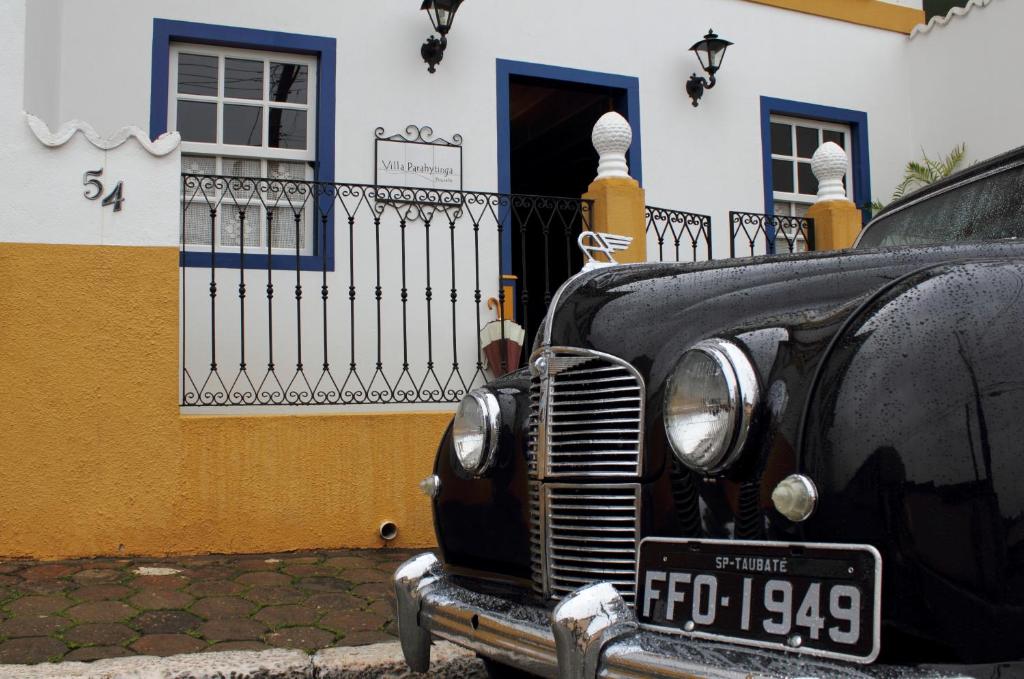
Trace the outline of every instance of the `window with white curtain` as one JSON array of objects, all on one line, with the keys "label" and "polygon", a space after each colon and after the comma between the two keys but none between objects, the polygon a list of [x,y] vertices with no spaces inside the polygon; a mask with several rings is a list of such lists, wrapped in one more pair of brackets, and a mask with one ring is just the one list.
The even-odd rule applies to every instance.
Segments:
[{"label": "window with white curtain", "polygon": [[847,174],[843,181],[847,189],[847,195],[853,196],[852,177],[851,134],[850,125],[776,115],[771,115],[771,153],[774,213],[778,215],[802,217],[815,201],[819,185],[811,170],[811,158],[819,146],[828,141],[834,142],[846,151],[848,159]]},{"label": "window with white curtain", "polygon": [[[819,184],[811,169],[811,158],[819,146],[828,141],[833,141],[846,151],[848,162],[847,174],[843,181],[849,195],[853,195],[850,180],[852,176],[851,141],[851,131],[849,125],[777,115],[771,115],[771,154],[773,194],[773,211],[776,216],[803,217],[816,199]],[[787,231],[786,235],[778,234],[776,247],[782,252],[787,245],[786,240],[794,241],[794,249],[798,251],[807,250],[803,235],[794,227],[781,224],[779,228]]]},{"label": "window with white curtain", "polygon": [[[170,51],[168,130],[176,130],[182,135],[182,171],[186,173],[283,180],[312,180],[316,149],[316,94],[317,62],[314,56],[183,43],[172,43]],[[261,252],[272,252],[310,254],[312,250],[312,203],[307,191],[289,191],[287,184],[271,184],[258,192],[251,183],[237,182],[216,193],[221,200],[215,220],[211,217],[206,199],[190,200],[191,192],[185,197],[184,242],[186,249],[210,250],[211,244],[218,250],[237,251],[241,248]],[[240,207],[244,208],[245,234],[241,233]],[[271,218],[268,230],[267,209]]]}]

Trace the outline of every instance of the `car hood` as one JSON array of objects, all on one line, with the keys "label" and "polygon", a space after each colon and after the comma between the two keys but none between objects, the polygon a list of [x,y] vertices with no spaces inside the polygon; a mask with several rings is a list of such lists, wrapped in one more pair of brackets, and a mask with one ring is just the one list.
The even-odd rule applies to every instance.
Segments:
[{"label": "car hood", "polygon": [[565,284],[556,295],[535,344],[596,349],[629,361],[646,377],[649,397],[660,390],[683,350],[708,337],[730,337],[746,348],[767,380],[781,345],[808,358],[823,351],[846,317],[875,292],[908,273],[949,260],[1021,256],[1024,243],[1005,241],[992,243],[808,253],[683,264],[660,263],[610,266],[579,274]]}]

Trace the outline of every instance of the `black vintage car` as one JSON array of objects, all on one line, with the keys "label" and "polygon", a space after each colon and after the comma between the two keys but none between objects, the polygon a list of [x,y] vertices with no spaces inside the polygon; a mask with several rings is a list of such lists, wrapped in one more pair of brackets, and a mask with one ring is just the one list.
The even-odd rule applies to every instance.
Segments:
[{"label": "black vintage car", "polygon": [[964,170],[891,206],[866,226],[853,250],[696,263],[607,266],[576,275],[557,291],[527,367],[471,393],[463,401],[438,450],[434,474],[423,483],[432,500],[441,561],[428,552],[410,560],[395,573],[401,642],[410,667],[423,671],[429,660],[431,639],[447,639],[478,652],[496,676],[526,672],[547,677],[947,676],[1002,677],[1024,675],[1024,185],[1024,149]]}]

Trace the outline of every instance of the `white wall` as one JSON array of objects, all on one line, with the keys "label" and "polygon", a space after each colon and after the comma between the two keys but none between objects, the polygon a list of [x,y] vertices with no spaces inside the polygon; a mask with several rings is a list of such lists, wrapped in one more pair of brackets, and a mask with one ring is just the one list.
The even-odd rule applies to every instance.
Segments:
[{"label": "white wall", "polygon": [[[22,79],[41,78],[40,84],[57,73],[54,61],[41,62],[26,58],[26,44],[45,35],[42,25],[48,23],[38,12],[56,4],[47,1],[1,0],[0,10],[5,18],[0,35],[0,71],[6,74],[10,93],[0,98],[0,184],[14,188],[5,204],[5,217],[0,222],[0,242],[96,245],[175,246],[178,241],[176,230],[177,191],[165,188],[177,181],[180,165],[176,133],[153,145],[145,134],[135,135],[124,129],[112,140],[102,138],[87,126],[71,125],[51,130],[37,120],[34,131],[21,108],[29,101],[38,101],[46,108],[56,102],[49,87],[29,87]],[[112,206],[101,206],[101,197],[109,194],[119,179],[124,181],[127,208],[114,213]],[[83,174],[95,170],[105,190],[95,201],[84,198]]]},{"label": "white wall", "polygon": [[59,105],[60,68],[62,44],[61,0],[33,0],[25,5],[26,18],[25,37],[26,54],[25,65],[24,106],[55,129],[61,123]]},{"label": "white wall", "polygon": [[[29,50],[51,50],[31,58],[33,78],[59,73],[59,98],[40,84],[29,101],[47,117],[55,106],[57,120],[83,119],[107,134],[129,123],[148,128],[153,17],[336,37],[338,42],[336,181],[373,182],[373,130],[401,131],[409,124],[428,124],[443,138],[459,132],[464,138],[464,184],[467,189],[497,190],[495,60],[501,58],[639,77],[643,176],[649,204],[712,215],[716,257],[728,255],[728,210],[764,210],[759,100],[762,95],[867,112],[874,196],[896,183],[903,165],[916,149],[911,137],[910,74],[899,66],[906,58],[906,36],[739,0],[649,0],[625,12],[616,0],[518,0],[514,2],[467,2],[458,14],[443,62],[429,75],[418,48],[431,31],[427,17],[412,3],[396,0],[367,3],[307,0],[297,12],[294,4],[245,0],[177,0],[95,0],[91,2],[58,1],[59,49],[37,39]],[[700,69],[688,47],[711,27],[735,43],[726,56],[718,85],[693,109],[683,87],[689,74]],[[334,377],[347,371],[348,275],[343,222],[337,223],[337,270],[329,276]],[[376,336],[372,269],[364,246],[356,260],[359,362],[362,375],[371,374]],[[450,325],[444,230],[436,228],[434,302],[437,371],[443,383],[450,366]],[[217,307],[219,364],[237,366],[238,270],[221,270]],[[286,347],[294,345],[294,273],[275,272],[276,364],[295,363]],[[209,328],[209,272],[186,270],[188,345],[203,348]],[[319,374],[319,274],[303,273],[304,358],[310,373]],[[382,333],[393,379],[398,373],[395,344],[399,334],[395,225],[391,223],[385,299],[391,319]],[[248,273],[247,324],[256,334],[263,319],[265,273]],[[410,321],[425,324],[424,271],[410,267]],[[475,361],[475,319],[459,319],[460,364],[469,374]],[[458,257],[459,299],[472,299],[470,262]],[[497,267],[492,259],[481,272],[483,300],[496,293]],[[410,361],[424,373],[426,345],[422,334],[413,339]],[[265,360],[265,350],[248,346],[252,365]],[[484,252],[496,249],[493,233],[485,235]],[[483,308],[484,322],[493,316]]]},{"label": "white wall", "polygon": [[906,50],[911,76],[911,104],[914,121],[912,131],[914,143],[908,160],[919,158],[922,149],[932,157],[944,155],[961,142],[967,143],[967,162],[984,159],[1024,144],[1024,87],[1017,73],[1024,60],[1024,45],[1020,40],[1020,29],[1024,24],[1024,3],[1014,0],[994,0],[986,6],[974,6],[966,15],[953,17],[943,26],[934,21],[930,29],[917,34],[908,43]]},{"label": "white wall", "polygon": [[[456,19],[445,58],[435,74],[428,74],[417,50],[430,31],[426,16],[405,2],[347,3],[311,0],[299,12],[282,3],[187,0],[176,2],[103,0],[64,3],[59,118],[88,120],[103,132],[130,124],[148,125],[152,18],[159,17],[330,36],[338,38],[337,179],[345,181],[372,181],[373,128],[398,130],[410,123],[431,124],[439,136],[460,132],[465,139],[464,172],[466,188],[493,190],[496,185],[495,58],[502,58],[639,76],[645,184],[651,204],[710,213],[723,228],[727,210],[763,208],[758,99],[763,95],[862,110],[868,112],[874,182],[882,186],[895,183],[899,166],[912,148],[909,139],[908,77],[892,67],[904,57],[906,36],[738,0],[648,0],[641,11],[622,13],[614,0],[520,0],[514,3],[466,3]],[[687,47],[710,27],[733,41],[717,85],[694,110],[684,92],[684,81],[699,66]]]}]

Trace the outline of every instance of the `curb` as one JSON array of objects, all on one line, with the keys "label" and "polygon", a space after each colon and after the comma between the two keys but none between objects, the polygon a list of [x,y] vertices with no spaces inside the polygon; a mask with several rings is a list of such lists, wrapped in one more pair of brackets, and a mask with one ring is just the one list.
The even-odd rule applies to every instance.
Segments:
[{"label": "curb", "polygon": [[447,642],[436,642],[432,647],[430,671],[424,674],[411,672],[405,664],[399,642],[387,642],[362,646],[328,648],[311,655],[299,650],[233,651],[186,654],[167,657],[143,656],[98,660],[90,663],[78,662],[32,665],[0,665],[0,679],[371,679],[408,679],[423,678],[482,679],[487,676],[482,664],[473,653]]}]

